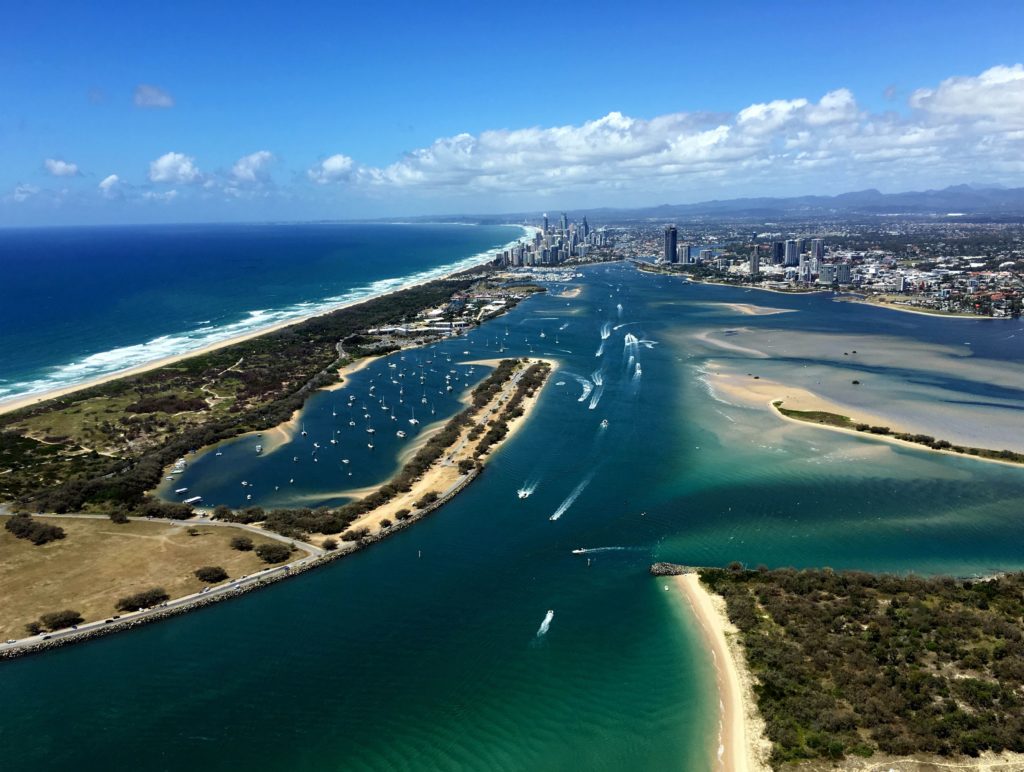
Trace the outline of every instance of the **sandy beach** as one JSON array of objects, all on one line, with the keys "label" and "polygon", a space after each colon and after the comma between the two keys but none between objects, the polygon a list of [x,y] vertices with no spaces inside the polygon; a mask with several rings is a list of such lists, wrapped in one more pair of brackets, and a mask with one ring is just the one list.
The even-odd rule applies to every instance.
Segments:
[{"label": "sandy beach", "polygon": [[144,364],[110,373],[106,375],[63,387],[14,397],[0,401],[0,414],[9,412],[119,379],[140,374],[281,330],[339,310],[352,307],[421,285],[450,278],[455,275],[489,263],[493,258],[493,251],[472,266],[465,266],[434,277],[411,282],[389,291],[342,303],[291,319],[217,341],[204,346],[174,355],[160,358]]},{"label": "sandy beach", "polygon": [[764,724],[758,715],[752,687],[753,683],[739,648],[738,632],[726,615],[724,599],[711,593],[702,586],[696,571],[676,576],[665,577],[686,599],[702,631],[714,664],[720,711],[718,734],[713,768],[722,772],[767,772],[770,768],[766,761],[770,752],[770,744],[764,735]]}]

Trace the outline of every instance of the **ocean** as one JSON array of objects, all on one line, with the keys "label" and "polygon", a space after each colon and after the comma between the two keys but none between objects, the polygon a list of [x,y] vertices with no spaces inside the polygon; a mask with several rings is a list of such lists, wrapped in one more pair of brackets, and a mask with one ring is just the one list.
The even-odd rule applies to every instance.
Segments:
[{"label": "ocean", "polygon": [[524,230],[517,226],[325,224],[196,225],[14,229],[0,230],[0,400],[72,385],[354,300],[358,300],[475,263],[489,251],[519,238]]},{"label": "ocean", "polygon": [[[562,297],[563,284],[458,339],[384,358],[354,375],[346,388],[314,396],[300,416],[307,433],[258,458],[247,436],[191,462],[182,483],[211,503],[245,503],[240,480],[254,481],[252,505],[344,501],[344,488],[385,479],[416,434],[368,450],[362,414],[350,428],[343,403],[352,392],[379,426],[391,422],[369,392],[370,382],[400,417],[427,393],[438,421],[458,408],[438,394],[439,372],[410,390],[395,373],[455,369],[460,389],[485,376],[487,367],[467,363],[506,355],[543,355],[559,362],[530,419],[492,458],[481,476],[452,502],[424,520],[353,556],[254,593],[159,624],[0,665],[0,738],[6,769],[104,769],[126,757],[134,769],[447,770],[712,770],[718,708],[710,659],[680,598],[647,572],[653,561],[720,566],[737,559],[751,565],[980,574],[1024,567],[1023,469],[914,449],[782,421],[762,404],[742,405],[715,391],[710,373],[731,368],[752,379],[776,362],[758,355],[753,344],[812,341],[784,360],[794,384],[851,383],[897,395],[924,388],[960,411],[1024,404],[1024,380],[990,384],[995,372],[1016,373],[1024,366],[1020,321],[974,322],[919,316],[836,301],[831,294],[792,296],[693,284],[613,263],[584,269],[579,297]],[[790,313],[756,316],[736,310],[741,303],[790,309]],[[731,348],[708,348],[704,333],[722,335]],[[899,350],[887,365],[876,357]]]}]

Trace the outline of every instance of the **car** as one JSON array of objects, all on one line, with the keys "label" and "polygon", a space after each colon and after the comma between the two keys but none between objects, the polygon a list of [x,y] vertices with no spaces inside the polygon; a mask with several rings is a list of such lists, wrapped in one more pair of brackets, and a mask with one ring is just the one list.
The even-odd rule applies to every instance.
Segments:
[{"label": "car", "polygon": [[9,645],[9,644],[13,644],[17,642],[17,639],[8,639],[5,643]]},{"label": "car", "polygon": [[51,635],[47,634],[47,635],[42,636],[42,640],[47,640],[51,638]]},{"label": "car", "polygon": [[109,618],[104,620],[104,624],[109,624],[113,622],[114,620],[111,618]]}]

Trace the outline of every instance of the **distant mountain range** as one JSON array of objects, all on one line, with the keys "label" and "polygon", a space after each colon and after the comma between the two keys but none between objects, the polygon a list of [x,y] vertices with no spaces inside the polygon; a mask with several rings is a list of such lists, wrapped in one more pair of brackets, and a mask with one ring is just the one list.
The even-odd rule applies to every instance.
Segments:
[{"label": "distant mountain range", "polygon": [[[1024,218],[1024,188],[1008,188],[962,184],[941,189],[887,194],[871,189],[830,196],[767,197],[714,200],[690,204],[668,204],[638,208],[607,208],[567,210],[573,219],[586,215],[596,222],[651,220],[693,220],[717,218],[755,219],[760,220],[839,217],[846,218],[894,215],[940,216],[958,214],[1000,218]],[[402,220],[477,222],[537,221],[543,212],[535,211],[492,215],[467,215],[406,218]],[[560,210],[549,210],[548,214],[554,222]]]}]

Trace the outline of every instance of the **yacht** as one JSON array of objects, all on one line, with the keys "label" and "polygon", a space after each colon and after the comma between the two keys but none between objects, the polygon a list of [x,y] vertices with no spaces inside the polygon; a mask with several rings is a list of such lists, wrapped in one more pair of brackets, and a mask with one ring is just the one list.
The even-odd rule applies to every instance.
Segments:
[{"label": "yacht", "polygon": [[400,438],[404,438],[406,437],[406,433],[401,430],[396,431],[396,436]]},{"label": "yacht", "polygon": [[609,423],[607,419],[603,419],[600,424],[602,428],[607,428],[609,424]]},{"label": "yacht", "polygon": [[262,453],[263,447],[260,443],[255,446],[255,450],[256,454],[258,454]]}]

